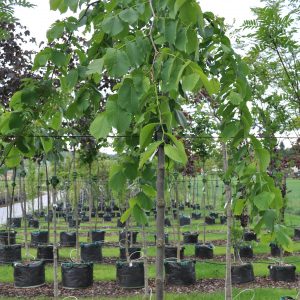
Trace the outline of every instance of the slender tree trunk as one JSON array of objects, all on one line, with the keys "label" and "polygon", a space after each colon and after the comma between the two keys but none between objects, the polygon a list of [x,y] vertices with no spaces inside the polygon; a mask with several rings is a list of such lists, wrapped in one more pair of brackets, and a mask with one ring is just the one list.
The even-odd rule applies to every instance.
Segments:
[{"label": "slender tree trunk", "polygon": [[[227,235],[226,256],[226,268],[225,289],[225,300],[232,300],[232,291],[231,270],[232,261],[231,252],[231,240],[232,218],[232,211],[231,206],[232,196],[232,192],[231,187],[229,183],[225,183],[226,201],[227,226]],[[222,143],[222,145],[224,173],[226,173],[228,169],[228,158],[227,147],[225,143]]]},{"label": "slender tree trunk", "polygon": [[164,300],[164,254],[165,246],[164,227],[165,207],[164,190],[165,168],[165,157],[164,148],[161,144],[158,149],[158,158],[157,181],[156,185],[157,189],[157,208],[156,229],[157,233],[156,252],[156,300]]},{"label": "slender tree trunk", "polygon": [[[50,186],[49,177],[47,163],[46,159],[45,161],[45,165],[46,177],[46,181],[47,197],[47,222],[48,238],[48,244],[50,241],[50,215],[49,217],[50,209],[50,191],[49,184]],[[54,216],[54,211],[53,214]]]},{"label": "slender tree trunk", "polygon": [[203,160],[203,182],[202,193],[202,197],[203,215],[204,222],[203,225],[203,241],[204,245],[206,241],[206,220],[205,222],[206,214],[206,186],[207,188],[206,181],[205,167],[205,163]]},{"label": "slender tree trunk", "polygon": [[13,204],[13,200],[15,195],[16,177],[16,168],[13,169],[12,184],[12,191],[11,198],[9,204],[9,208],[8,231],[8,244],[10,247],[10,235],[12,223],[12,218]]},{"label": "slender tree trunk", "polygon": [[79,261],[79,235],[78,216],[78,206],[77,185],[77,181],[76,162],[76,152],[75,147],[74,145],[73,159],[74,157],[73,166],[73,173],[74,195],[75,200],[74,203],[75,216],[76,226],[76,260]]},{"label": "slender tree trunk", "polygon": [[[58,299],[59,294],[58,287],[58,253],[57,248],[58,250],[57,241],[57,220],[56,216],[57,210],[56,211],[57,205],[57,201],[56,203],[57,197],[57,193],[56,186],[54,183],[52,192],[53,212],[53,233],[54,237],[53,244],[53,270],[54,288],[53,293],[54,291],[54,300]],[[56,177],[56,170],[57,166],[55,160],[54,165],[54,177]]]},{"label": "slender tree trunk", "polygon": [[213,203],[214,207],[214,211],[216,208],[217,196],[219,184],[218,186],[218,176],[216,176],[216,180],[214,192],[214,205]]},{"label": "slender tree trunk", "polygon": [[[89,224],[93,224],[91,223],[92,221],[92,215],[93,203],[92,186],[92,167],[90,163],[89,165]],[[90,238],[91,240],[91,236],[90,234]]]},{"label": "slender tree trunk", "polygon": [[144,259],[143,257],[144,264],[144,272],[145,290],[145,296],[147,300],[149,297],[149,284],[148,279],[149,281],[148,268],[148,259],[147,242],[147,236],[145,228],[145,226],[143,226],[142,228],[143,246]]}]

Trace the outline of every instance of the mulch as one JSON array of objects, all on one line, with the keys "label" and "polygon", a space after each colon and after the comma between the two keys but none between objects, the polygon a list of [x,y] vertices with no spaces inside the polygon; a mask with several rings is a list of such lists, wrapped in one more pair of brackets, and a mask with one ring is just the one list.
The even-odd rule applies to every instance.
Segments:
[{"label": "mulch", "polygon": [[[99,296],[115,298],[117,297],[126,296],[143,295],[143,289],[128,289],[120,288],[115,281],[102,281],[98,282],[95,282],[92,287],[85,289],[74,289],[72,290],[63,288],[59,285],[59,292],[62,297],[70,296],[81,297],[95,297]],[[210,293],[223,290],[225,283],[223,279],[204,279],[202,280],[198,280],[194,285],[188,286],[166,286],[165,291],[169,293],[183,294],[194,293]],[[47,284],[43,286],[35,288],[24,288],[20,289],[16,288],[11,284],[0,284],[0,295],[10,297],[26,299],[31,298],[33,299],[40,296],[51,297],[53,296],[53,285]],[[289,289],[298,288],[300,281],[299,276],[295,282],[275,282],[266,277],[256,277],[255,281],[247,284],[236,285],[235,287],[242,289],[269,288],[280,288]],[[154,280],[150,280],[149,285],[154,294],[155,292],[155,284]]]}]

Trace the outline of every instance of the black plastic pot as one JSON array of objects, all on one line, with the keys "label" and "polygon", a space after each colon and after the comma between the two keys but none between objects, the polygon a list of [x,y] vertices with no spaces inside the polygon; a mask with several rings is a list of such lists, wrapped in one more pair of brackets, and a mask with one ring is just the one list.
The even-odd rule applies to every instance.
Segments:
[{"label": "black plastic pot", "polygon": [[254,254],[253,256],[253,250],[251,246],[245,245],[247,246],[243,246],[239,247],[239,254],[241,258],[253,258]]},{"label": "black plastic pot", "polygon": [[197,244],[198,242],[198,235],[200,234],[193,232],[195,233],[189,232],[185,232],[181,234],[183,234],[183,240],[184,244]]},{"label": "black plastic pot", "polygon": [[[168,258],[176,258],[177,256],[177,247],[173,246],[166,246],[165,249],[165,256],[166,260]],[[180,253],[180,259],[183,259],[184,257],[184,249],[186,248],[182,247],[181,246]]]},{"label": "black plastic pot", "polygon": [[60,245],[63,247],[74,247],[76,244],[76,232],[60,232]]},{"label": "black plastic pot", "polygon": [[[139,259],[141,256],[141,248],[139,247],[129,247],[128,249],[128,253],[130,257],[130,261],[131,260]],[[126,248],[124,247],[120,247],[120,260],[125,260],[126,258]]]},{"label": "black plastic pot", "polygon": [[195,209],[200,210],[200,204],[195,204]]},{"label": "black plastic pot", "polygon": [[34,231],[32,232],[31,233],[31,245],[33,246],[37,246],[39,244],[47,244],[48,242],[48,231]]},{"label": "black plastic pot", "polygon": [[52,215],[48,214],[50,215],[45,215],[45,222],[49,222],[47,221],[52,222],[53,218],[53,215]]},{"label": "black plastic pot", "polygon": [[[37,258],[40,260],[44,260],[46,262],[52,262],[53,260],[53,245],[38,245],[37,248]],[[58,255],[58,248],[57,250],[57,257]]]},{"label": "black plastic pot", "polygon": [[295,275],[296,266],[292,265],[270,265],[268,266],[269,270],[270,278],[272,281],[279,281],[292,282],[296,280],[296,273]]},{"label": "black plastic pot", "polygon": [[42,285],[45,284],[45,266],[43,261],[39,261],[35,262],[32,262],[27,264],[17,263],[14,264],[14,283],[15,287],[20,288],[22,288],[37,287]]},{"label": "black plastic pot", "polygon": [[[127,234],[128,241],[130,244],[131,238],[131,232],[132,234],[132,243],[135,244],[137,240],[137,236],[138,232],[134,231],[132,232],[128,231]],[[123,244],[125,243],[126,237],[126,232],[124,231],[119,233],[119,241]]]},{"label": "black plastic pot", "polygon": [[10,263],[17,262],[22,260],[21,253],[21,245],[17,244],[13,245],[0,245],[0,263]]},{"label": "black plastic pot", "polygon": [[195,261],[189,260],[175,261],[177,260],[165,260],[164,262],[165,270],[165,274],[166,284],[170,285],[174,285],[185,286],[194,284],[196,282],[195,267]]},{"label": "black plastic pot", "polygon": [[288,296],[283,296],[279,298],[281,299],[279,300],[295,300],[295,298]]},{"label": "black plastic pot", "polygon": [[296,240],[300,240],[300,228],[295,228],[294,231],[294,239]]},{"label": "black plastic pot", "polygon": [[211,225],[215,224],[215,218],[211,216],[206,216],[205,219],[205,223],[209,225]]},{"label": "black plastic pot", "polygon": [[[72,219],[71,218],[68,222],[69,227],[72,228],[76,228],[76,220]],[[80,220],[78,220],[78,226],[80,226]]]},{"label": "black plastic pot", "polygon": [[199,220],[201,217],[201,213],[193,212],[192,215],[192,219],[197,220]]},{"label": "black plastic pot", "polygon": [[225,216],[220,216],[220,224],[226,224],[227,220],[227,217]]},{"label": "black plastic pot", "polygon": [[251,232],[245,232],[243,236],[244,241],[255,241],[257,240],[257,236],[256,233],[249,231]]},{"label": "black plastic pot", "polygon": [[248,263],[247,264],[237,265],[232,265],[231,268],[232,283],[235,284],[240,284],[254,281],[255,279],[254,275],[253,268],[252,264]]},{"label": "black plastic pot", "polygon": [[213,259],[214,254],[213,251],[213,245],[209,243],[204,244],[200,244],[200,243],[195,245],[195,257],[203,259]]},{"label": "black plastic pot", "polygon": [[180,226],[184,226],[192,224],[191,223],[191,218],[187,216],[180,216],[179,219]]},{"label": "black plastic pot", "polygon": [[39,228],[39,221],[35,219],[30,219],[28,222],[28,226],[34,228]]},{"label": "black plastic pot", "polygon": [[[165,238],[165,244],[169,244],[169,237],[168,233],[166,233],[164,234]],[[157,236],[155,233],[154,237],[155,239],[155,244],[156,242]]]},{"label": "black plastic pot", "polygon": [[12,225],[11,226],[11,227],[16,228],[21,228],[21,224],[22,218],[11,218],[13,219],[8,219],[8,224]]},{"label": "black plastic pot", "polygon": [[89,216],[82,216],[81,218],[81,222],[89,222],[90,220],[89,221]]},{"label": "black plastic pot", "polygon": [[183,203],[182,205],[179,205],[179,210],[182,210],[183,211],[185,207],[184,207]]},{"label": "black plastic pot", "polygon": [[116,264],[116,277],[117,283],[120,287],[127,288],[143,288],[145,283],[144,282],[144,266],[143,262],[132,262],[129,264],[125,261],[117,261]]},{"label": "black plastic pot", "polygon": [[216,219],[219,217],[219,214],[214,212],[212,212],[208,215]]},{"label": "black plastic pot", "polygon": [[[9,245],[10,244],[15,244],[16,242],[16,236],[17,232],[15,231],[11,231],[9,232],[5,230],[0,230],[0,245],[8,245],[8,241],[9,240],[10,241]],[[9,234],[9,238],[10,239],[8,239],[8,236]]]},{"label": "black plastic pot", "polygon": [[106,214],[103,216],[103,220],[106,222],[110,222],[112,219],[112,218],[111,214]]},{"label": "black plastic pot", "polygon": [[97,242],[93,243],[83,243],[80,245],[81,251],[81,260],[84,262],[101,262],[102,260],[102,246],[100,242]]},{"label": "black plastic pot", "polygon": [[91,236],[92,240],[92,242],[104,242],[105,236],[105,231],[101,230],[93,230],[87,233],[89,234],[87,235]]},{"label": "black plastic pot", "polygon": [[120,219],[118,219],[117,222],[117,227],[122,228],[124,228],[126,225],[126,223],[122,223]]},{"label": "black plastic pot", "polygon": [[274,257],[279,257],[281,254],[281,250],[279,246],[275,243],[270,243],[269,247],[270,245],[271,255]]},{"label": "black plastic pot", "polygon": [[62,263],[61,265],[62,279],[62,286],[65,288],[75,289],[82,288],[86,288],[92,285],[93,283],[93,264],[91,263]]},{"label": "black plastic pot", "polygon": [[171,227],[171,222],[169,218],[165,218],[164,221],[164,225],[168,227]]}]

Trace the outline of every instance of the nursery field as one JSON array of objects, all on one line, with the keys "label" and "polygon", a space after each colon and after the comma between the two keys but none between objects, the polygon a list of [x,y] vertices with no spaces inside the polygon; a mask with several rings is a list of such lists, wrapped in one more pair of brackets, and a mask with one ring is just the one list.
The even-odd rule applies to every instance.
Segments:
[{"label": "nursery field", "polygon": [[[226,230],[226,223],[220,224],[220,218],[223,214],[220,203],[222,198],[221,192],[217,198],[218,209],[213,212],[219,215],[215,220],[215,224],[205,226],[205,242],[212,245],[213,255],[207,259],[195,254],[195,242],[185,242],[182,235],[187,232],[196,233],[198,238],[197,243],[203,242],[204,234],[204,215],[210,215],[210,210],[197,210],[201,214],[201,218],[197,220],[191,218],[191,224],[180,226],[181,245],[184,249],[184,259],[190,259],[195,261],[195,273],[196,281],[192,285],[182,286],[167,284],[165,288],[167,295],[167,299],[223,299],[224,280],[225,276]],[[119,259],[120,251],[120,246],[124,247],[118,233],[125,230],[117,226],[117,217],[113,217],[109,222],[98,216],[90,222],[81,222],[78,230],[80,243],[88,243],[88,232],[95,229],[105,231],[105,237],[101,245],[101,261],[93,263],[93,285],[85,289],[67,289],[61,286],[62,274],[60,263],[76,261],[79,257],[74,250],[75,244],[70,247],[59,246],[58,255],[59,259],[58,274],[60,296],[63,298],[69,296],[74,296],[78,298],[95,299],[117,298],[122,299],[143,299],[143,289],[132,288],[128,289],[120,287],[116,281],[116,263]],[[251,241],[247,243],[253,249],[253,257],[241,257],[243,262],[251,262],[255,277],[253,282],[235,285],[234,295],[241,293],[236,299],[263,299],[274,299],[284,295],[296,296],[299,283],[298,275],[290,282],[270,280],[268,266],[275,263],[279,259],[270,255],[270,241],[258,236],[257,241]],[[9,299],[9,297],[30,297],[36,299],[50,299],[53,292],[53,265],[48,262],[45,266],[45,280],[46,284],[39,287],[27,289],[14,288],[14,269],[12,264],[0,264],[0,291],[1,299]],[[150,291],[155,293],[155,257],[156,253],[155,242],[155,219],[151,212],[149,219],[149,223],[144,232],[147,239],[142,238],[143,231],[141,227],[132,225],[126,229],[137,233],[136,241],[129,247],[138,247],[137,251],[145,252],[144,247],[146,240],[149,284]],[[285,221],[289,234],[293,239],[294,229],[300,225],[300,216],[296,208],[298,205],[297,198],[300,194],[300,180],[294,179],[288,179],[287,184],[289,190],[287,211]],[[24,246],[24,228],[13,228],[16,232],[16,244],[22,244],[21,257],[26,261],[36,259],[38,247],[30,245],[27,255]],[[294,241],[292,253],[285,253],[282,262],[296,266],[296,275],[300,269],[300,242]],[[168,235],[168,246],[178,247],[176,220],[170,210],[165,213],[171,223],[171,227],[166,226],[165,231]],[[75,233],[75,228],[70,228],[62,217],[57,218],[57,236],[62,232]],[[30,243],[31,234],[47,230],[48,224],[43,217],[39,217],[39,228],[28,228],[28,238]],[[179,214],[189,217],[195,210],[187,205],[179,210]],[[53,225],[50,221],[50,236],[49,243],[53,243]],[[133,263],[144,258],[133,258]],[[256,224],[250,224],[248,230]],[[44,294],[44,298],[38,297]]]}]

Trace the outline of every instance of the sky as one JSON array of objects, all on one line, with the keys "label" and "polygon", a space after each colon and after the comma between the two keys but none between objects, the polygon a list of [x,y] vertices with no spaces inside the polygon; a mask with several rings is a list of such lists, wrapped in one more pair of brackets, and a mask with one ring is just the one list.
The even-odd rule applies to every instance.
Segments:
[{"label": "sky", "polygon": [[[37,6],[33,9],[17,8],[15,13],[17,18],[30,30],[32,36],[36,38],[38,43],[46,39],[46,31],[54,21],[61,18],[61,16],[59,12],[50,11],[49,4],[49,0],[31,0],[29,1]],[[260,2],[259,0],[199,0],[201,7],[203,11],[211,11],[217,15],[225,18],[226,24],[231,24],[235,21],[237,25],[241,24],[245,19],[251,19],[252,15],[251,11],[251,7],[259,6]]]}]

